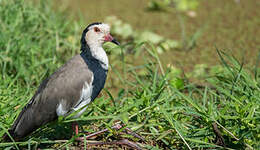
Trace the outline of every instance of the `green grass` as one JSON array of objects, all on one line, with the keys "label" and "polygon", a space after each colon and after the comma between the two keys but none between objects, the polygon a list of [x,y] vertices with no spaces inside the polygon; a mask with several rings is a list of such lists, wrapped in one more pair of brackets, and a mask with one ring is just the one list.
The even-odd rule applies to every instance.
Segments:
[{"label": "green grass", "polygon": [[[143,58],[148,63],[138,66],[132,65],[128,60],[129,55],[125,49],[126,45],[121,46],[121,53],[113,54],[112,48],[110,58],[119,57],[118,62],[112,61],[110,72],[116,75],[121,85],[118,94],[111,94],[108,89],[103,90],[103,94],[90,105],[84,115],[77,119],[61,118],[57,121],[41,128],[21,142],[0,143],[0,149],[30,149],[43,148],[68,149],[75,146],[74,138],[70,129],[70,122],[77,120],[82,126],[82,130],[91,133],[106,128],[110,128],[115,122],[119,121],[123,123],[146,139],[145,143],[129,135],[122,135],[117,131],[112,131],[98,137],[93,140],[109,141],[126,138],[136,143],[141,147],[148,149],[225,149],[260,149],[260,131],[260,79],[258,62],[249,69],[245,69],[243,63],[228,55],[220,50],[216,50],[219,56],[221,65],[213,75],[207,77],[206,86],[201,86],[189,82],[185,75],[176,77],[174,68],[163,66],[154,45],[147,43],[140,45],[131,45],[146,54]],[[79,52],[79,45],[80,31],[86,26],[65,17],[64,12],[54,11],[42,1],[36,4],[16,0],[0,1],[0,25],[2,30],[0,34],[0,69],[1,73],[0,88],[0,137],[4,134],[24,106],[32,96],[37,87],[44,78],[48,76],[72,56]],[[220,139],[224,140],[225,145],[219,142]],[[257,60],[260,60],[259,54]]]}]

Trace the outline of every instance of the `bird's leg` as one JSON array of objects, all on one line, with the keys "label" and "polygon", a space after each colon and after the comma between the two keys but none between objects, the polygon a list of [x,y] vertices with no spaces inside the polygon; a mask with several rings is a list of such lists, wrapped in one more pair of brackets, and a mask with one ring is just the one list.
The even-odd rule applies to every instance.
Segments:
[{"label": "bird's leg", "polygon": [[75,121],[76,122],[72,122],[72,128],[76,136],[77,134],[78,136],[79,131],[78,127],[78,123]]}]

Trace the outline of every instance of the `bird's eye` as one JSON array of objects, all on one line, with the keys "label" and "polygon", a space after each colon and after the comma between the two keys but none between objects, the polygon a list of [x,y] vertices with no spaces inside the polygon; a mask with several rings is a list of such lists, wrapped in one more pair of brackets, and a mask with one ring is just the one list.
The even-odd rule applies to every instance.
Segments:
[{"label": "bird's eye", "polygon": [[98,27],[94,27],[94,31],[96,32],[100,32],[100,29]]}]

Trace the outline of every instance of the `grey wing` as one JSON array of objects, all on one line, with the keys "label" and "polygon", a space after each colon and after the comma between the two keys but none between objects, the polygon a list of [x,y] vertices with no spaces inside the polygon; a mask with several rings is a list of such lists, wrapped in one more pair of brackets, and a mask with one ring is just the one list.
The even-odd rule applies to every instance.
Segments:
[{"label": "grey wing", "polygon": [[91,86],[93,81],[93,76],[92,72],[88,69],[88,67],[85,63],[80,57],[77,58],[68,63],[66,69],[61,71],[61,73],[58,73],[58,78],[56,77],[52,78],[47,85],[43,93],[43,98],[46,102],[44,103],[52,103],[49,101],[57,101],[56,108],[56,112],[58,116],[61,115],[65,115],[68,113],[83,101],[87,99],[87,97],[90,97],[91,95],[92,90]]}]

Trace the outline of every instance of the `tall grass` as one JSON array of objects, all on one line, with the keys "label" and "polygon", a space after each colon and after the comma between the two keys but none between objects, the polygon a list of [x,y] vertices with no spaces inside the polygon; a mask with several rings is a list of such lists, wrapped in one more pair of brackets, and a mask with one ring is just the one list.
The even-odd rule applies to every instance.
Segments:
[{"label": "tall grass", "polygon": [[[117,131],[113,131],[98,137],[97,139],[110,141],[116,139],[127,138],[136,143],[142,148],[151,149],[250,149],[260,149],[260,136],[260,110],[259,106],[260,100],[260,89],[259,70],[258,66],[251,70],[246,70],[241,62],[217,49],[222,67],[222,71],[209,78],[207,82],[210,86],[197,86],[191,83],[186,83],[182,86],[177,87],[170,83],[177,77],[170,76],[171,68],[163,67],[155,49],[152,45],[145,44],[138,47],[150,55],[146,57],[148,63],[140,66],[133,66],[125,61],[126,52],[122,50],[120,64],[123,70],[117,70],[114,63],[110,71],[115,73],[120,80],[120,83],[124,85],[117,95],[113,95],[105,88],[106,96],[101,96],[92,103],[82,117],[77,119],[65,118],[41,128],[22,142],[10,143],[0,143],[1,148],[26,148],[30,149],[43,148],[70,148],[74,142],[69,123],[73,121],[78,121],[86,132],[93,132],[105,128],[109,128],[116,122],[120,121],[146,139],[145,143],[129,135],[122,135]],[[44,1],[34,4],[27,2],[15,0],[6,1],[0,1],[0,25],[2,29],[0,33],[0,67],[1,71],[0,92],[0,136],[6,132],[22,108],[31,97],[42,79],[49,75],[69,58],[79,51],[79,24],[65,18],[62,13],[52,11]],[[140,74],[139,71],[145,71],[145,74]],[[180,82],[185,80],[181,78]]]},{"label": "tall grass", "polygon": [[[1,15],[1,31],[0,35],[1,63],[1,68],[2,78],[12,75],[23,82],[34,82],[38,84],[41,79],[38,75],[43,73],[42,70],[49,70],[51,73],[56,67],[60,65],[72,55],[74,54],[76,49],[74,48],[75,44],[78,40],[74,38],[77,33],[79,26],[58,12],[53,12],[46,2],[40,0],[37,5],[33,5],[31,2],[10,0],[12,1],[1,1],[1,5],[0,9]],[[46,72],[47,76],[50,73]]]}]

